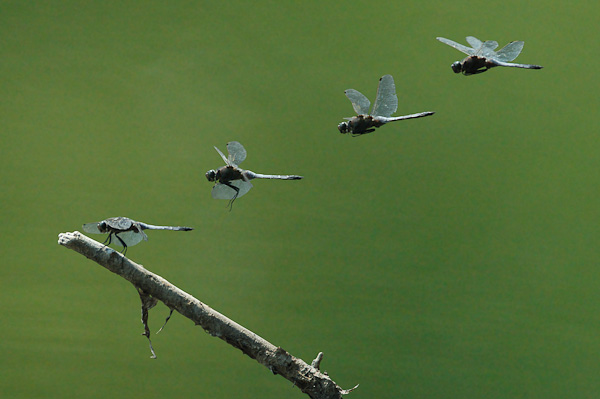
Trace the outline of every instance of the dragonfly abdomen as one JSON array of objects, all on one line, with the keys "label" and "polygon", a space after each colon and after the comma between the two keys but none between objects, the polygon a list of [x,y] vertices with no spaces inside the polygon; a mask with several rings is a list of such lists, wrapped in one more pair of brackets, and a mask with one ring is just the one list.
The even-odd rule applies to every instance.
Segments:
[{"label": "dragonfly abdomen", "polygon": [[142,229],[143,230],[147,229],[156,230],[163,230],[182,231],[189,231],[193,230],[193,228],[182,226],[160,226],[148,224],[140,222],[139,224]]},{"label": "dragonfly abdomen", "polygon": [[263,179],[270,179],[291,180],[298,180],[303,178],[303,176],[293,175],[275,175],[265,174],[255,173],[248,170],[244,172],[244,176],[249,180],[256,179],[256,178]]}]

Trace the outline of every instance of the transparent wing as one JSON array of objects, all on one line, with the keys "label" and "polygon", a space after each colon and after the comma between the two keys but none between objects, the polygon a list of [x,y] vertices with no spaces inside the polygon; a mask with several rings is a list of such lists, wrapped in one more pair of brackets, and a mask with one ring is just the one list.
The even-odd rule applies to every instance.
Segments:
[{"label": "transparent wing", "polygon": [[[229,200],[233,199],[236,195],[235,190],[225,184],[217,183],[212,190],[212,197],[216,199],[224,199]],[[236,180],[228,182],[232,185],[238,188],[239,192],[236,198],[238,198],[244,195],[253,187],[251,183],[241,180]]]},{"label": "transparent wing", "polygon": [[83,225],[82,228],[85,232],[95,234],[102,234],[102,233],[98,228],[98,223],[100,222],[96,222],[94,223],[88,223]]},{"label": "transparent wing", "polygon": [[524,41],[513,41],[508,44],[501,49],[496,53],[495,59],[499,61],[505,62],[509,62],[515,60],[522,50],[524,45]]},{"label": "transparent wing", "polygon": [[496,57],[496,52],[493,50],[498,47],[498,43],[495,41],[487,41],[485,42],[484,42],[478,54],[487,58],[492,59]]},{"label": "transparent wing", "polygon": [[498,46],[498,42],[494,41],[487,41],[485,42],[484,43],[484,47],[489,49],[491,50],[495,50]]},{"label": "transparent wing", "polygon": [[237,180],[235,186],[239,188],[238,198],[246,194],[253,186],[250,182],[248,182],[241,180]]},{"label": "transparent wing", "polygon": [[214,147],[216,151],[217,151],[224,161],[226,165],[229,165],[229,161],[221,151],[215,146]]},{"label": "transparent wing", "polygon": [[345,90],[345,94],[352,104],[353,108],[358,115],[369,115],[370,102],[366,96],[356,90],[352,89]]},{"label": "transparent wing", "polygon": [[380,79],[375,102],[372,113],[373,116],[380,116],[389,117],[397,110],[398,102],[394,81],[392,75],[384,75]]},{"label": "transparent wing", "polygon": [[480,50],[483,45],[483,42],[480,40],[472,36],[467,36],[466,39],[467,42],[472,46],[476,53]]},{"label": "transparent wing", "polygon": [[437,37],[436,39],[443,43],[444,43],[468,55],[474,55],[475,53],[475,49],[467,47],[463,45],[448,39],[441,37]]},{"label": "transparent wing", "polygon": [[229,160],[232,164],[237,165],[243,162],[246,158],[247,153],[243,146],[237,141],[232,141],[227,144],[227,148],[229,155]]},{"label": "transparent wing", "polygon": [[[114,234],[123,240],[128,247],[133,246],[137,244],[143,240],[147,240],[147,236],[142,232],[140,233],[132,231],[125,232],[119,233]],[[121,245],[120,239],[113,239],[112,242]]]}]

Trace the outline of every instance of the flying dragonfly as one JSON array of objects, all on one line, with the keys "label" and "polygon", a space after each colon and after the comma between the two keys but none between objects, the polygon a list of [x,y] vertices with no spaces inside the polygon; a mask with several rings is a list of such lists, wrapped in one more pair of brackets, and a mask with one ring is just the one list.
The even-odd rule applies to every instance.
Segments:
[{"label": "flying dragonfly", "polygon": [[473,36],[469,36],[465,38],[472,48],[463,45],[442,37],[437,37],[436,39],[468,55],[464,60],[455,62],[451,65],[453,72],[458,73],[462,72],[465,75],[472,75],[484,72],[495,66],[513,67],[528,69],[541,69],[544,67],[537,65],[510,63],[521,53],[524,45],[524,41],[513,41],[498,51],[494,51],[498,46],[497,41],[487,41],[483,42]]},{"label": "flying dragonfly", "polygon": [[116,238],[118,243],[124,247],[123,253],[125,254],[128,247],[136,245],[143,240],[147,242],[148,238],[143,230],[163,230],[186,231],[194,230],[193,228],[187,227],[160,226],[152,225],[141,222],[135,221],[126,217],[112,217],[99,222],[89,223],[83,225],[83,230],[88,233],[97,234],[104,234],[108,233],[108,237],[103,244],[110,245],[113,236]]},{"label": "flying dragonfly", "polygon": [[208,181],[212,182],[216,182],[212,189],[212,197],[216,199],[226,199],[230,201],[228,205],[231,211],[233,202],[238,198],[244,195],[253,187],[249,180],[260,178],[261,179],[298,180],[304,177],[296,175],[272,175],[260,174],[239,168],[238,165],[246,159],[247,152],[242,145],[236,141],[232,141],[227,144],[228,158],[215,146],[215,148],[226,164],[226,165],[216,170],[209,170],[205,175]]},{"label": "flying dragonfly", "polygon": [[392,75],[385,75],[380,78],[375,102],[371,113],[369,115],[370,102],[366,96],[354,89],[345,90],[345,94],[352,104],[357,116],[346,118],[347,122],[342,122],[337,126],[341,134],[350,133],[356,136],[373,132],[377,128],[389,122],[407,119],[418,118],[433,115],[435,112],[423,112],[404,116],[390,117],[398,109],[398,101],[394,81]]}]

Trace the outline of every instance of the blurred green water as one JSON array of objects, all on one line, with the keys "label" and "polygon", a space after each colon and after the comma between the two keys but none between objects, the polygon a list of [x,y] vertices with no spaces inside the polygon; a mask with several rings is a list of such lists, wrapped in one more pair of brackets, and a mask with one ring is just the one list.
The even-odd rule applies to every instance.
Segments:
[{"label": "blurred green water", "polygon": [[[586,398],[598,391],[596,357],[599,327],[596,252],[598,159],[596,155],[597,53],[593,52],[598,13],[597,3],[506,2],[493,4],[430,2],[309,2],[147,3],[5,2],[0,2],[2,97],[0,163],[2,170],[2,314],[0,388],[3,397],[160,397],[201,395],[207,397],[303,397],[291,384],[177,316],[153,342],[160,359],[149,361],[135,291],[125,282],[55,243],[59,232],[78,230],[81,224],[120,214],[155,224],[193,225],[192,233],[150,232],[150,241],[131,248],[127,255],[274,343],[307,361],[324,350],[323,368],[342,386],[362,385],[351,397]],[[373,99],[378,78],[387,72],[395,76],[401,114],[434,110],[434,117],[392,124],[361,138],[341,137],[335,126],[353,110],[342,92],[351,86]],[[212,145],[223,148],[230,139],[242,142],[248,151],[247,168],[258,172],[303,174],[300,182],[261,181],[227,213],[226,202],[213,200],[203,172],[222,164]],[[498,68],[476,77],[455,76],[448,66],[462,54],[434,40],[440,35],[462,42],[467,34],[501,43],[524,39],[526,46],[517,61],[545,65],[541,72]],[[168,311],[162,305],[150,315],[156,331]]]}]

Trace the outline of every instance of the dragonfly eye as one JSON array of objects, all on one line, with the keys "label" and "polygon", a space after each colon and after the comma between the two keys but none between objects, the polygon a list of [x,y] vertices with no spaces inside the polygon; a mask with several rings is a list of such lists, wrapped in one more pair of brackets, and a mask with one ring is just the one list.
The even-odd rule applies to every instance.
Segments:
[{"label": "dragonfly eye", "polygon": [[208,181],[213,182],[211,181],[215,181],[216,175],[216,171],[214,170],[209,170],[205,175]]},{"label": "dragonfly eye", "polygon": [[338,126],[338,131],[339,129],[340,133],[345,134],[343,133],[348,133],[349,129],[348,123],[346,122],[341,122]]},{"label": "dragonfly eye", "polygon": [[462,65],[458,60],[451,65],[451,67],[455,74],[456,73],[460,73],[462,69]]}]

